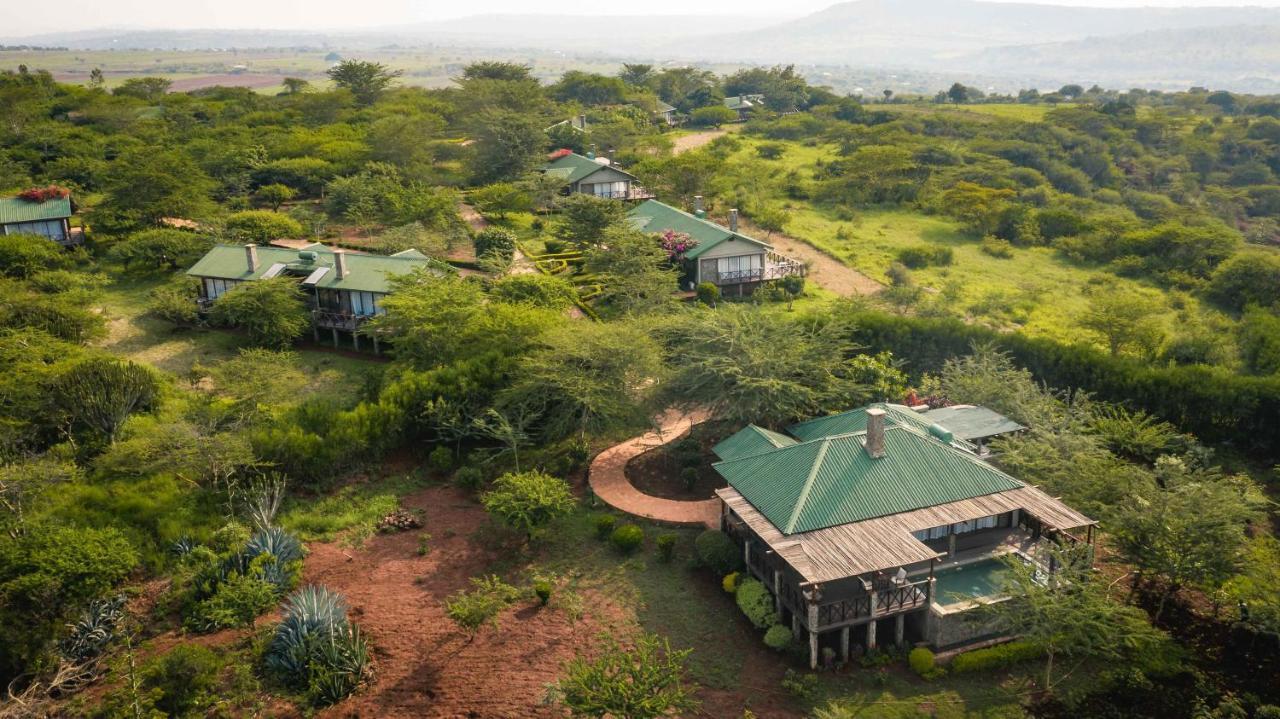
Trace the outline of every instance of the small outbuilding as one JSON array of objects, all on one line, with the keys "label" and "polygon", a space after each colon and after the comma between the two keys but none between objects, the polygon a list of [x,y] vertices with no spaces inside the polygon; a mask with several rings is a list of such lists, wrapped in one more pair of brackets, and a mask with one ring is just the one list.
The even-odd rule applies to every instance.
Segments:
[{"label": "small outbuilding", "polygon": [[69,196],[57,197],[41,200],[26,199],[21,196],[0,198],[0,234],[9,235],[38,235],[46,237],[65,246],[79,243],[81,236],[77,233],[73,234],[70,225],[70,219],[73,213]]}]

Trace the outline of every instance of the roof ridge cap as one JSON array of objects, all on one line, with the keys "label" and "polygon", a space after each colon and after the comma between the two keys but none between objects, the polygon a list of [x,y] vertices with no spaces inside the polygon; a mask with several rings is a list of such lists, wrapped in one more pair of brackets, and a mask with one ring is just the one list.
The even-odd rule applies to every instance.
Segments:
[{"label": "roof ridge cap", "polygon": [[813,464],[799,495],[794,508],[783,531],[785,535],[794,533],[796,523],[815,481],[817,474],[821,467],[830,442],[829,438],[824,438],[814,459]]}]

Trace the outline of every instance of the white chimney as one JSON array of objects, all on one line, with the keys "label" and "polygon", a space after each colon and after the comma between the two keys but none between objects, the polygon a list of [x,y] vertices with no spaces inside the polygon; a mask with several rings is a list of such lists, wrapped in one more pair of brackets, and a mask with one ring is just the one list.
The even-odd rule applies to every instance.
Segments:
[{"label": "white chimney", "polygon": [[700,218],[705,217],[705,213],[703,196],[697,194],[694,198],[694,215]]},{"label": "white chimney", "polygon": [[258,267],[258,260],[256,248],[257,248],[256,244],[249,243],[244,246],[247,265],[249,272],[255,272]]},{"label": "white chimney", "polygon": [[337,279],[343,279],[347,273],[347,268],[345,255],[346,253],[344,249],[338,248],[334,250],[335,271]]},{"label": "white chimney", "polygon": [[867,420],[864,447],[869,457],[878,459],[883,457],[885,453],[884,441],[885,437],[884,410],[876,408],[866,409]]},{"label": "white chimney", "polygon": [[738,232],[738,210],[735,208],[729,210],[729,230],[732,232]]}]

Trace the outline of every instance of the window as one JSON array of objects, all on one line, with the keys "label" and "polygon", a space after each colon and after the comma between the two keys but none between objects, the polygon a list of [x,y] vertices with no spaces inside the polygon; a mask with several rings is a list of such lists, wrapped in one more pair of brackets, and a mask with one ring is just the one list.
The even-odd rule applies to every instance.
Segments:
[{"label": "window", "polygon": [[582,192],[600,197],[611,198],[617,198],[626,197],[629,182],[625,181],[610,182],[587,184],[582,185]]},{"label": "window", "polygon": [[717,273],[723,277],[727,275],[731,278],[740,277],[751,277],[753,272],[758,272],[762,267],[762,257],[758,254],[718,258],[717,263]]},{"label": "window", "polygon": [[376,293],[361,291],[352,291],[347,294],[349,294],[351,305],[351,310],[354,315],[363,316],[370,316],[381,313],[381,308],[377,307]]},{"label": "window", "polygon": [[929,539],[939,539],[948,536],[950,532],[950,527],[946,525],[938,527],[934,527],[929,530]]},{"label": "window", "polygon": [[953,530],[956,534],[960,534],[974,531],[975,525],[975,520],[969,520],[964,522],[958,523],[953,525]]},{"label": "window", "polygon": [[8,227],[7,234],[38,234],[55,240],[62,241],[66,239],[62,220],[49,220],[18,223]]},{"label": "window", "polygon": [[211,300],[216,299],[239,283],[237,280],[228,280],[217,278],[203,278],[202,282],[205,298]]},{"label": "window", "polygon": [[998,516],[992,515],[993,516],[984,517],[977,520],[977,529],[985,529],[997,527]]}]

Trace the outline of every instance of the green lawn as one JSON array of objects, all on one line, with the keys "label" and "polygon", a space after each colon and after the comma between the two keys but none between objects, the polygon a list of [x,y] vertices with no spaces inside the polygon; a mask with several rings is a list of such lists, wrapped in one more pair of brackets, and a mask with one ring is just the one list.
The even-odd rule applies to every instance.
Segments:
[{"label": "green lawn", "polygon": [[939,112],[970,116],[978,115],[1032,122],[1040,122],[1045,114],[1053,110],[1055,106],[1040,104],[994,103],[986,104],[952,105],[948,104],[891,104],[870,106],[870,109],[904,113],[935,114]]},{"label": "green lawn", "polygon": [[[232,357],[243,347],[248,346],[241,335],[222,329],[176,329],[168,322],[146,315],[149,290],[166,281],[166,277],[155,277],[119,280],[104,289],[100,303],[101,311],[107,320],[108,336],[98,344],[108,351],[135,361],[145,363],[180,377],[186,375],[195,364],[209,364]],[[367,375],[382,365],[371,355],[365,357],[333,352],[321,346],[304,346],[297,349],[298,367],[312,379],[307,389],[308,394],[328,396],[345,403],[357,398]]]}]

